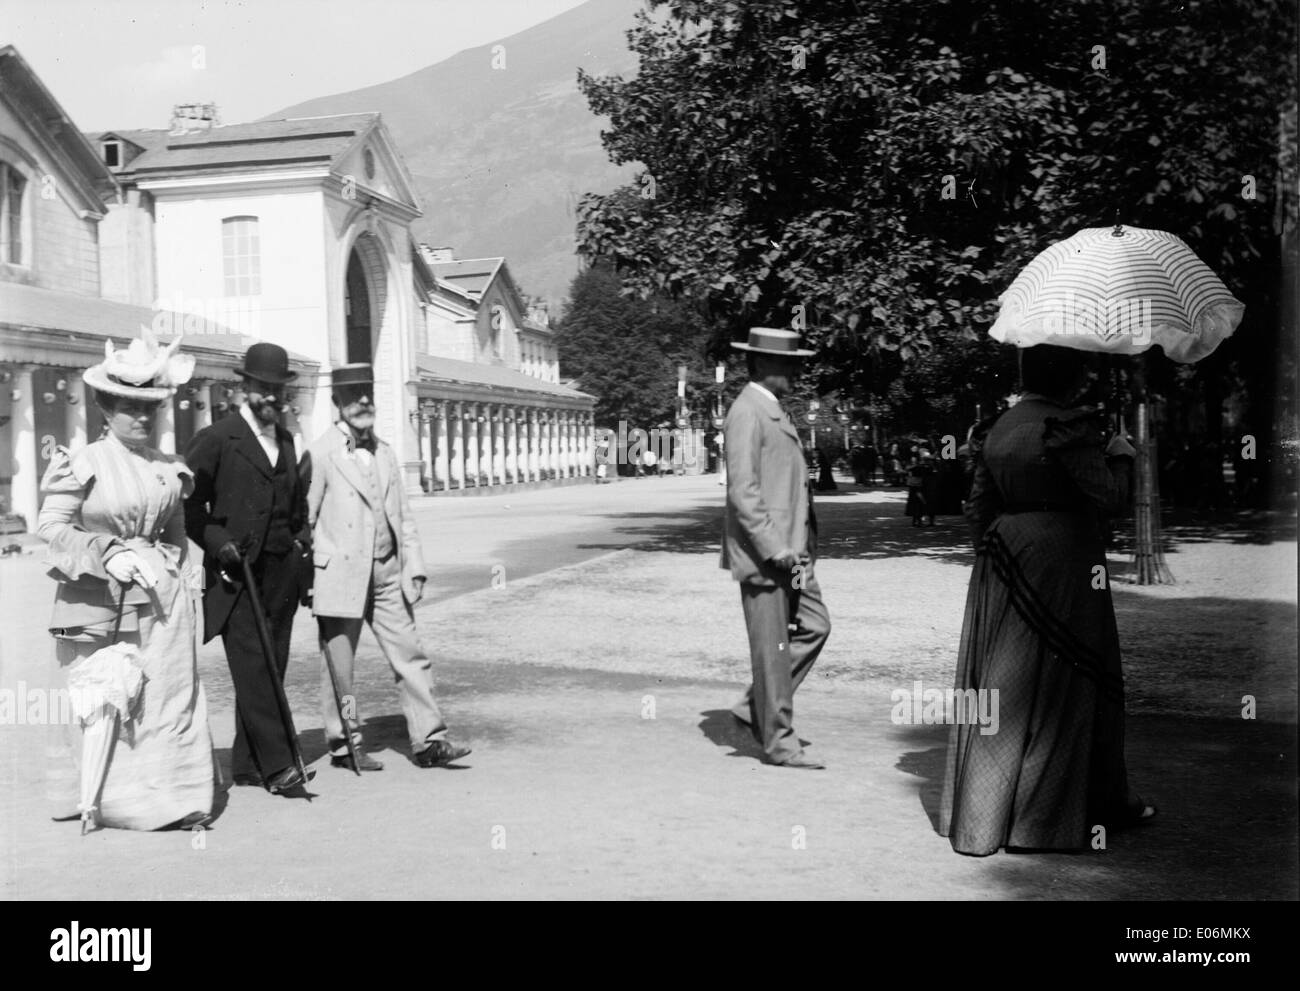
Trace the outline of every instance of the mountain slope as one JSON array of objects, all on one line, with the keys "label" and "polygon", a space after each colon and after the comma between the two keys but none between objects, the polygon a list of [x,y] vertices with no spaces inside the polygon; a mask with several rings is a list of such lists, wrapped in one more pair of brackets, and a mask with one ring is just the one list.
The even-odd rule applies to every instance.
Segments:
[{"label": "mountain slope", "polygon": [[631,171],[610,165],[598,139],[603,122],[591,114],[575,83],[578,66],[596,74],[635,73],[637,57],[627,50],[625,34],[640,0],[590,0],[580,6],[499,42],[471,49],[390,82],[308,101],[269,115],[266,119],[371,111],[381,111],[414,178],[425,214],[413,224],[418,239],[455,248],[458,257],[506,255],[525,293],[547,296],[555,313],[577,268],[573,236],[575,200],[585,191],[603,192],[631,179]]}]

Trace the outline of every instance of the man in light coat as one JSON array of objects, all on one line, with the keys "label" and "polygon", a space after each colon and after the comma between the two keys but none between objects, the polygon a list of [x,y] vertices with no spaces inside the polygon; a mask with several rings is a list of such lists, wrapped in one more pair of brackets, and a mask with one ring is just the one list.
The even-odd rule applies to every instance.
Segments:
[{"label": "man in light coat", "polygon": [[[345,364],[332,371],[332,398],[340,419],[304,454],[301,472],[308,481],[308,517],[313,533],[314,578],[312,600],[326,662],[322,667],[322,706],[332,765],[377,772],[383,765],[363,751],[359,717],[353,694],[354,658],[363,621],[369,625],[396,678],[415,761],[421,767],[445,766],[471,753],[469,749],[451,742],[434,696],[431,662],[420,645],[412,610],[421,597],[426,575],[419,539],[393,449],[373,434],[375,416],[373,368],[368,364]],[[330,675],[329,662],[333,664],[359,767],[353,767]]]},{"label": "man in light coat", "polygon": [[792,725],[794,691],[807,675],[829,636],[830,620],[813,572],[816,529],[806,463],[798,433],[778,400],[788,394],[805,358],[815,352],[800,349],[796,332],[753,327],[746,342],[732,345],[747,354],[750,381],[730,407],[725,423],[726,503],[721,563],[739,584],[751,653],[753,683],[745,697],[730,710],[737,719],[749,726],[763,747],[766,762],[788,768],[821,769],[825,766],[805,752]]}]

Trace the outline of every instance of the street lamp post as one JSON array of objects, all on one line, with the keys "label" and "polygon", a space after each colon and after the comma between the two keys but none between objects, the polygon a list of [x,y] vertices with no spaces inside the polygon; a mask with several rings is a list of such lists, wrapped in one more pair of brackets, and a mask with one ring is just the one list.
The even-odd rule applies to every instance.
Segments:
[{"label": "street lamp post", "polygon": [[817,458],[817,447],[816,442],[818,418],[820,406],[820,402],[816,399],[810,399],[808,403],[806,418],[809,425],[810,433],[810,452],[811,458],[815,461]]},{"label": "street lamp post", "polygon": [[725,377],[726,368],[724,363],[720,361],[715,365],[715,379],[716,387],[714,408],[712,422],[713,427],[716,432],[715,443],[718,473],[725,475],[724,442],[723,428],[725,424],[722,390]]},{"label": "street lamp post", "polygon": [[680,362],[677,367],[678,377],[678,414],[676,419],[677,433],[680,450],[673,450],[669,455],[675,463],[679,461],[681,466],[679,471],[674,464],[674,474],[684,473],[686,451],[688,445],[687,440],[691,426],[686,399],[686,383],[688,372],[688,365]]}]

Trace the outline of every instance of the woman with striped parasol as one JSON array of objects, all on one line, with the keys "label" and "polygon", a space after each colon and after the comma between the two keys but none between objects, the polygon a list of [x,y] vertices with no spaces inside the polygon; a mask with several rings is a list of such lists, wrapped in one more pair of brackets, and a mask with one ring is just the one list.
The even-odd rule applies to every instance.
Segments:
[{"label": "woman with striped parasol", "polygon": [[1075,849],[1087,846],[1099,827],[1127,826],[1152,820],[1157,810],[1129,785],[1124,753],[1124,682],[1102,530],[1103,516],[1126,513],[1131,505],[1136,450],[1120,433],[1105,442],[1103,417],[1076,404],[1089,381],[1089,353],[1138,354],[1158,344],[1172,359],[1188,363],[1208,354],[1237,327],[1243,308],[1179,238],[1161,231],[1088,229],[1043,251],[1001,297],[1001,312],[990,336],[1019,348],[1023,393],[1017,403],[971,437],[975,476],[965,508],[978,552],[968,591],[955,682],[956,690],[996,691],[1001,716],[998,732],[985,735],[977,724],[952,726],[938,829],[959,853],[987,856],[1001,849]]}]

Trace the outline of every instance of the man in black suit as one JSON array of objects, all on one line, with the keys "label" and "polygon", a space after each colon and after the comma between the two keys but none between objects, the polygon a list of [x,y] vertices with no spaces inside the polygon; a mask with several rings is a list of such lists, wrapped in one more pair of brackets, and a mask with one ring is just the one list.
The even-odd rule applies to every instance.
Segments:
[{"label": "man in black suit", "polygon": [[185,456],[194,477],[196,488],[185,504],[187,535],[205,550],[205,642],[221,634],[236,693],[237,719],[231,766],[236,784],[263,785],[277,794],[304,784],[282,723],[274,687],[266,666],[252,608],[243,580],[243,560],[249,562],[270,628],[281,683],[287,666],[292,621],[299,603],[299,561],[309,550],[305,487],[300,479],[292,436],[278,421],[286,387],[297,375],[288,368],[288,354],[278,345],[258,342],[246,352],[243,371],[245,399],[237,411],[195,435]]}]

